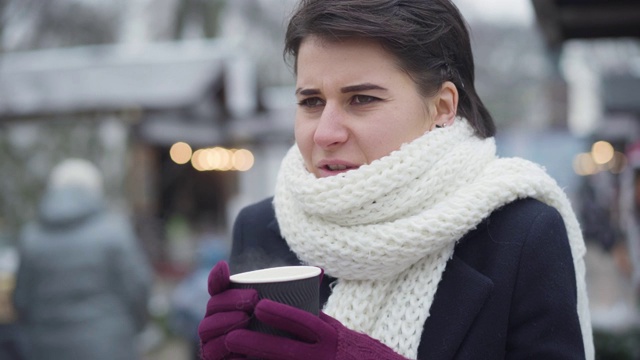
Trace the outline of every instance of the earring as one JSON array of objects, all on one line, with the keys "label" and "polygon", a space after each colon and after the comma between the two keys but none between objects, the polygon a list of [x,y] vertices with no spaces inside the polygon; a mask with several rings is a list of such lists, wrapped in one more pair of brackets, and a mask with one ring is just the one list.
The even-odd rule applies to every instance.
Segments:
[{"label": "earring", "polygon": [[435,127],[438,128],[443,128],[447,125],[445,124],[443,124],[439,125],[441,124],[436,124]]}]

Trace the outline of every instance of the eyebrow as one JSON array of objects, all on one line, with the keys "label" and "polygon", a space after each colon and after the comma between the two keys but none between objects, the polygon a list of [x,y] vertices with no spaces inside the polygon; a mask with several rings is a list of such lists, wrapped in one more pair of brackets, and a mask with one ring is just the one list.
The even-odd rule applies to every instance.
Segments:
[{"label": "eyebrow", "polygon": [[387,91],[387,89],[378,85],[369,83],[363,83],[365,84],[360,84],[341,88],[341,92],[344,93],[357,92],[361,91],[374,90],[380,90]]},{"label": "eyebrow", "polygon": [[[378,90],[387,91],[387,89],[378,85],[370,83],[365,83],[356,85],[347,86],[340,89],[341,93],[347,93],[364,91],[373,90]],[[296,96],[298,94],[307,96],[320,94],[320,90],[316,89],[308,89],[298,88],[295,92]]]}]

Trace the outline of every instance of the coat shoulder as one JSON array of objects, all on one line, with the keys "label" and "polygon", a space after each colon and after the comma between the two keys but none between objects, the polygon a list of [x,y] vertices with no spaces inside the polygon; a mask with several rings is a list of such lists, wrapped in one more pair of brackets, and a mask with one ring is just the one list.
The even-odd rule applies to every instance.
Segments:
[{"label": "coat shoulder", "polygon": [[526,198],[514,201],[495,210],[473,230],[468,233],[460,240],[456,249],[456,254],[464,256],[466,252],[465,248],[487,247],[492,249],[499,248],[512,248],[516,251],[527,242],[537,242],[552,238],[554,239],[548,242],[554,246],[568,246],[568,242],[565,225],[561,215],[556,209],[538,200],[531,198]]},{"label": "coat shoulder", "polygon": [[246,206],[240,210],[239,216],[250,216],[255,217],[253,216],[271,217],[271,218],[275,217],[275,211],[273,205],[273,197],[269,197],[262,200]]}]

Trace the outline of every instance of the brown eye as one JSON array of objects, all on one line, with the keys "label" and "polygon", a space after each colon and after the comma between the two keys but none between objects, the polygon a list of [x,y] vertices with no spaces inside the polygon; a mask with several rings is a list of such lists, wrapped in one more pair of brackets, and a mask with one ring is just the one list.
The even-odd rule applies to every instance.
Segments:
[{"label": "brown eye", "polygon": [[320,98],[314,97],[310,98],[307,98],[302,100],[297,104],[300,106],[306,107],[310,107],[310,108],[324,105],[323,101]]},{"label": "brown eye", "polygon": [[352,99],[352,103],[358,105],[362,105],[371,103],[376,101],[380,99],[377,98],[372,96],[362,95],[355,95]]}]

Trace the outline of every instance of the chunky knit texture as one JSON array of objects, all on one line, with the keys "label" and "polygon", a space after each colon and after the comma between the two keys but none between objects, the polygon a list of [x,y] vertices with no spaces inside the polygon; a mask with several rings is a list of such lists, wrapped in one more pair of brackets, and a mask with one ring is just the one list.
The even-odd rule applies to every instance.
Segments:
[{"label": "chunky knit texture", "polygon": [[274,205],[281,231],[289,246],[302,261],[324,268],[326,273],[339,279],[324,310],[349,328],[370,335],[408,358],[416,359],[422,330],[443,272],[458,240],[498,208],[519,198],[533,197],[557,209],[563,217],[568,234],[576,273],[578,296],[578,311],[588,360],[594,356],[585,280],[584,254],[586,250],[579,225],[566,195],[540,166],[520,158],[497,158],[494,138],[478,139],[465,119],[457,118],[452,126],[429,132],[388,155],[358,169],[328,178],[317,178],[306,170],[299,149],[294,145],[284,158],[277,180]]}]

